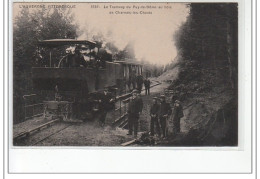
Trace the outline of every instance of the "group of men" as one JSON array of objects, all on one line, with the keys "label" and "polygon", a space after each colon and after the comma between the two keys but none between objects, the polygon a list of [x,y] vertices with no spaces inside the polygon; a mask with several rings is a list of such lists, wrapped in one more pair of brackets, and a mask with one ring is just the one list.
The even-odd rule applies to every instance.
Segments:
[{"label": "group of men", "polygon": [[136,82],[137,80],[137,89],[139,93],[141,93],[143,84],[144,84],[145,90],[145,95],[150,95],[150,85],[151,83],[149,79],[147,78],[143,80],[143,77],[140,75],[138,76]]},{"label": "group of men", "polygon": [[[176,99],[173,103],[173,109],[170,104],[171,103],[166,102],[166,98],[164,94],[159,97],[154,97],[153,102],[150,108],[150,132],[151,136],[155,136],[155,129],[158,136],[165,138],[168,132],[168,121],[172,119],[173,125],[173,134],[176,134],[180,132],[180,120],[183,116],[183,109],[180,101]],[[128,135],[133,135],[137,138],[138,125],[139,121],[139,117],[143,109],[143,101],[141,97],[139,88],[132,91],[132,97],[130,98],[127,112],[128,116],[128,124],[129,130]],[[111,107],[114,101],[114,100],[106,87],[104,93],[99,95],[100,112],[99,113],[100,117],[99,121],[100,121],[101,126],[104,126],[107,113]],[[144,82],[145,86],[149,86],[145,89],[148,89],[145,94],[149,94],[150,84],[150,82],[147,78]]]},{"label": "group of men", "polygon": [[154,97],[153,99],[153,103],[151,107],[150,112],[151,119],[150,126],[151,136],[154,136],[154,129],[156,126],[157,133],[160,138],[161,136],[161,132],[162,130],[162,135],[164,139],[167,135],[168,131],[168,122],[170,119],[171,114],[173,113],[173,119],[172,117],[173,123],[173,133],[174,135],[180,133],[180,119],[184,116],[183,114],[183,110],[182,105],[181,105],[179,100],[177,100],[175,101],[173,107],[173,111],[169,103],[166,102],[166,97],[163,95],[162,94],[160,98]]},{"label": "group of men", "polygon": [[[167,135],[168,129],[167,131],[168,125],[167,125],[172,112],[173,112],[173,133],[176,134],[180,132],[180,120],[183,116],[183,110],[182,106],[178,100],[175,101],[173,107],[173,111],[172,109],[169,103],[166,102],[166,97],[163,95],[161,95],[160,98],[154,97],[153,100],[153,104],[151,105],[150,112],[151,119],[150,122],[150,128],[151,136],[154,136],[155,132],[155,126],[158,136],[161,137],[161,132],[164,139]],[[138,126],[139,118],[141,112],[143,108],[143,103],[142,99],[138,90],[133,90],[132,99],[130,100],[127,113],[128,113],[128,117],[129,131],[128,135],[132,135],[134,130],[134,136],[137,137]]]},{"label": "group of men", "polygon": [[152,105],[150,110],[151,120],[151,134],[153,137],[154,133],[154,126],[156,126],[157,132],[160,137],[161,135],[159,124],[160,121],[160,124],[163,137],[166,137],[166,132],[167,132],[166,128],[167,122],[168,117],[170,116],[172,112],[170,104],[166,102],[166,99],[164,95],[162,95],[161,98],[162,99],[158,102],[159,99],[155,97],[153,99],[153,105]]},{"label": "group of men", "polygon": [[136,76],[136,78],[133,74],[129,80],[128,86],[130,90],[131,83],[133,86],[132,85],[133,89],[139,90],[138,91],[140,94],[141,92],[144,84],[145,90],[145,94],[148,95],[150,94],[150,86],[151,82],[148,78],[144,79],[143,80],[143,76],[141,75]]}]

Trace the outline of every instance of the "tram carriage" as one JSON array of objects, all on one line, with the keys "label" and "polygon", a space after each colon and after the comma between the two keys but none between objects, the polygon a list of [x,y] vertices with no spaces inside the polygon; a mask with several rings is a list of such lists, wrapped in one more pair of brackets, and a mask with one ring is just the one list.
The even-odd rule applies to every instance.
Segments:
[{"label": "tram carriage", "polygon": [[[50,40],[39,41],[40,48],[49,48],[50,50],[49,65],[34,67],[32,69],[32,73],[33,87],[35,92],[44,98],[44,114],[50,111],[53,112],[53,116],[57,116],[61,117],[65,120],[73,118],[72,116],[76,116],[76,118],[81,114],[86,112],[91,113],[94,111],[98,111],[98,105],[94,102],[98,100],[99,93],[103,92],[104,88],[109,88],[112,93],[116,96],[125,93],[136,86],[133,84],[135,83],[134,78],[138,75],[142,75],[142,65],[136,62],[122,61],[118,61],[110,62],[105,59],[97,59],[93,52],[98,52],[100,47],[98,43],[85,40],[63,39],[54,39]],[[60,59],[57,66],[52,61],[53,54],[51,54],[51,49],[55,48],[59,48],[63,46],[75,46],[79,45],[89,52],[89,59],[95,62],[100,61],[105,64],[101,66],[71,67],[65,67],[61,65],[66,58]]]}]

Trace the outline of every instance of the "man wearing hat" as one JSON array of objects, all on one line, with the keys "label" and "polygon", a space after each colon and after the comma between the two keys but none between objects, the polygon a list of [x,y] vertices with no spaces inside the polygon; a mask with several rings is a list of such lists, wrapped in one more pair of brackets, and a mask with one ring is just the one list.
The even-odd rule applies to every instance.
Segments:
[{"label": "man wearing hat", "polygon": [[151,83],[149,79],[147,77],[144,81],[145,90],[145,94],[148,95],[150,95],[150,85]]},{"label": "man wearing hat", "polygon": [[151,136],[154,136],[154,124],[156,127],[156,129],[159,136],[160,138],[161,133],[160,135],[159,120],[158,122],[159,112],[160,106],[157,101],[159,99],[156,97],[153,98],[153,103],[150,109],[150,113],[151,119],[150,126]]},{"label": "man wearing hat", "polygon": [[138,92],[141,93],[143,84],[143,76],[142,75],[138,75],[136,79],[137,87]]},{"label": "man wearing hat", "polygon": [[159,115],[160,123],[164,139],[166,136],[166,124],[168,116],[170,115],[172,111],[169,103],[166,102],[166,99],[164,95],[161,95],[161,102],[160,106]]},{"label": "man wearing hat", "polygon": [[180,133],[180,119],[184,116],[183,112],[183,108],[182,105],[181,105],[179,100],[175,100],[173,112],[173,133],[175,134]]},{"label": "man wearing hat", "polygon": [[128,107],[128,112],[127,110],[128,116],[128,121],[129,131],[128,135],[132,135],[134,129],[134,136],[137,137],[138,126],[139,114],[141,113],[143,106],[143,102],[140,96],[138,96],[138,90],[133,90],[132,95],[132,100],[131,98]]},{"label": "man wearing hat", "polygon": [[78,67],[82,66],[87,67],[87,63],[84,58],[80,52],[80,49],[77,45],[75,48],[75,53],[73,54],[68,55],[68,59],[69,67]]},{"label": "man wearing hat", "polygon": [[105,122],[105,120],[107,113],[111,108],[111,106],[113,103],[112,95],[108,92],[108,88],[105,88],[103,93],[101,95],[100,93],[99,100],[99,109],[100,119],[99,117],[100,125],[103,126],[104,126]]}]

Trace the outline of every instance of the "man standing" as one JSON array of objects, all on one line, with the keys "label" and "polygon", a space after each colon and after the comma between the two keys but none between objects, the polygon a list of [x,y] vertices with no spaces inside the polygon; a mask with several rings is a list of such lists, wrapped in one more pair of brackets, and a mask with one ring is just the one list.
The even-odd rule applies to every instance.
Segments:
[{"label": "man standing", "polygon": [[181,105],[179,100],[176,100],[174,104],[173,115],[173,133],[176,134],[180,133],[180,120],[184,115],[183,113],[183,109],[182,105]]},{"label": "man standing", "polygon": [[144,81],[145,90],[145,94],[148,95],[150,95],[150,83],[151,83],[149,79],[147,77]]},{"label": "man standing", "polygon": [[150,109],[151,122],[150,125],[151,136],[154,136],[154,124],[156,127],[156,129],[159,136],[159,138],[161,134],[160,133],[159,120],[158,122],[159,112],[160,106],[157,101],[158,100],[157,97],[154,97],[153,99],[153,103]]},{"label": "man standing", "polygon": [[166,99],[164,95],[161,95],[161,102],[159,114],[160,122],[161,127],[164,139],[166,136],[166,126],[167,122],[166,124],[169,115],[170,115],[172,111],[169,103],[166,102]]},{"label": "man standing", "polygon": [[75,49],[75,53],[73,54],[68,55],[68,64],[69,62],[68,66],[71,67],[78,67],[82,66],[87,67],[87,63],[84,59],[84,58],[80,52],[80,51],[79,47],[76,47]]},{"label": "man standing", "polygon": [[139,93],[141,93],[143,84],[143,76],[142,75],[138,75],[136,79],[137,87],[137,91],[138,89]]},{"label": "man standing", "polygon": [[101,126],[103,127],[105,123],[105,120],[107,113],[111,108],[113,102],[112,95],[109,93],[107,88],[105,88],[103,94],[100,95],[99,104],[100,104],[99,107],[99,112],[100,116],[99,121]]},{"label": "man standing", "polygon": [[133,93],[132,99],[130,100],[127,113],[128,113],[128,121],[129,131],[128,135],[132,135],[133,130],[134,130],[134,134],[135,138],[137,137],[138,125],[139,116],[142,110],[143,106],[143,102],[140,96],[138,96],[138,90],[133,90],[132,95]]}]

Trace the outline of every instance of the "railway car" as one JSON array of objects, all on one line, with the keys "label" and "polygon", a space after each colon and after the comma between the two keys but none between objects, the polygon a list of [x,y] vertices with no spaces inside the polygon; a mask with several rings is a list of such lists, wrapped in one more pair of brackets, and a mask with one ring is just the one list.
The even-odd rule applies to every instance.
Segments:
[{"label": "railway car", "polygon": [[[33,86],[35,93],[42,97],[44,102],[44,115],[49,111],[54,111],[53,114],[57,114],[66,120],[66,119],[75,117],[76,118],[87,113],[92,115],[96,111],[98,111],[98,104],[94,101],[97,101],[99,94],[103,92],[104,88],[108,88],[114,96],[120,95],[127,92],[135,87],[135,77],[142,74],[142,65],[136,62],[124,61],[110,61],[107,59],[102,59],[98,58],[98,54],[100,47],[99,43],[86,40],[64,39],[52,39],[39,42],[39,49],[46,49],[49,53],[49,59],[45,60],[45,62],[32,68],[32,76]],[[72,65],[68,65],[70,59],[74,54],[68,53],[59,59],[55,58],[54,52],[62,52],[70,48],[77,48],[81,53],[80,58],[84,57],[84,64]]]}]

